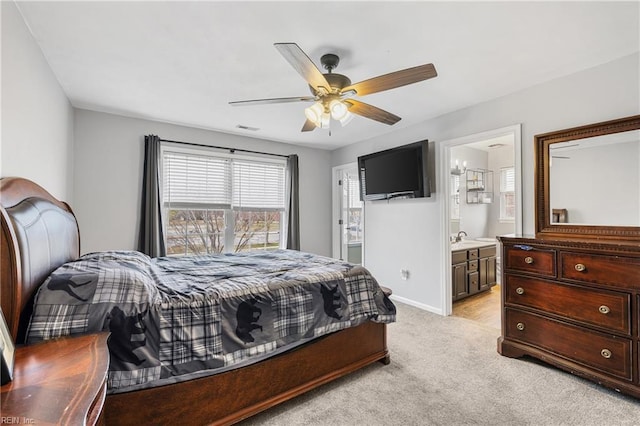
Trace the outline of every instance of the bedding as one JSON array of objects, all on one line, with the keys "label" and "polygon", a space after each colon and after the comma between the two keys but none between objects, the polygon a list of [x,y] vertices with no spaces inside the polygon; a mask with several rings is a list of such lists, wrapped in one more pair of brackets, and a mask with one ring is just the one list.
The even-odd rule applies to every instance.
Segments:
[{"label": "bedding", "polygon": [[108,377],[108,393],[117,393],[162,385],[214,374],[253,363],[285,351],[324,335],[369,321],[388,323],[395,321],[395,308],[368,271],[362,267],[317,255],[289,250],[276,250],[217,255],[151,258],[135,251],[112,251],[87,254],[56,269],[38,290],[27,338],[28,344],[61,336],[109,330],[110,369]]}]

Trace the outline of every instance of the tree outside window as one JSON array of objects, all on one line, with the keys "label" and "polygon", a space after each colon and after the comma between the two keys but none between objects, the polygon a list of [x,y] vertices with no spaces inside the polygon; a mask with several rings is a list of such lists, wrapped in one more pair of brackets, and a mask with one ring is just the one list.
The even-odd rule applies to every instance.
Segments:
[{"label": "tree outside window", "polygon": [[163,194],[165,237],[167,255],[213,254],[261,249],[265,250],[281,248],[282,244],[284,209],[285,161],[265,161],[204,153],[166,150],[163,154]]}]

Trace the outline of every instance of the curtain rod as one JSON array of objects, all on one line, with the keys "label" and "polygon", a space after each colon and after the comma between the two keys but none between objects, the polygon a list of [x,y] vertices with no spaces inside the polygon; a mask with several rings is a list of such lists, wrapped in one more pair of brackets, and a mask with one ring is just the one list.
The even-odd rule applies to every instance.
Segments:
[{"label": "curtain rod", "polygon": [[286,158],[290,157],[288,155],[276,154],[264,152],[242,149],[217,146],[208,145],[189,142],[177,141],[172,140],[158,139],[162,142],[165,142],[193,146],[219,149],[223,150],[227,150],[231,153],[238,152],[251,153],[256,154],[273,156]]}]

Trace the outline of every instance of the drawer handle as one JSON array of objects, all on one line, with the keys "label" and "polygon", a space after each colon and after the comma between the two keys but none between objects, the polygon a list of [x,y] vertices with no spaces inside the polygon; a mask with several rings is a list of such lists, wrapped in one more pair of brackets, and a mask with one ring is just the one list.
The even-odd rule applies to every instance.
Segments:
[{"label": "drawer handle", "polygon": [[612,355],[612,352],[606,348],[601,350],[601,356],[607,359],[610,359]]},{"label": "drawer handle", "polygon": [[523,331],[525,328],[525,324],[521,322],[519,322],[516,324],[516,328],[520,331]]},{"label": "drawer handle", "polygon": [[518,295],[523,295],[525,292],[523,288],[521,287],[517,287],[519,288],[515,288],[517,289],[515,290]]},{"label": "drawer handle", "polygon": [[532,257],[528,256],[524,258],[524,262],[527,264],[533,264],[534,260]]},{"label": "drawer handle", "polygon": [[608,314],[610,312],[610,308],[609,307],[605,305],[601,305],[599,308],[599,312],[603,314]]},{"label": "drawer handle", "polygon": [[582,272],[586,270],[586,266],[583,264],[579,263],[575,265],[575,270],[579,272]]}]

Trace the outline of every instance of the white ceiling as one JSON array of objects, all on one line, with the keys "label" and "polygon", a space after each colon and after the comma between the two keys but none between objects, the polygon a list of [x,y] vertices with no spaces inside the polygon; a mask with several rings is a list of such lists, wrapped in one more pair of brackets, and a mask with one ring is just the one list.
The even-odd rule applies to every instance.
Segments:
[{"label": "white ceiling", "polygon": [[[414,124],[640,51],[639,2],[363,2],[300,1],[296,2],[47,2],[18,2],[18,7],[73,106],[77,107],[320,148],[331,149],[379,136]],[[325,53],[337,53],[342,59],[335,72],[347,75],[354,82],[421,64],[434,63],[439,75],[434,79],[363,97],[363,101],[403,117],[392,127],[358,116],[344,128],[333,122],[331,132],[323,130],[301,133],[306,103],[294,103],[231,107],[228,101],[310,95],[308,85],[273,47],[274,42],[296,42],[322,70],[319,59]],[[238,129],[238,124],[260,129],[253,131]]]}]

